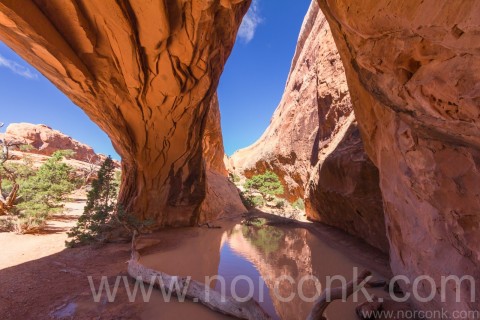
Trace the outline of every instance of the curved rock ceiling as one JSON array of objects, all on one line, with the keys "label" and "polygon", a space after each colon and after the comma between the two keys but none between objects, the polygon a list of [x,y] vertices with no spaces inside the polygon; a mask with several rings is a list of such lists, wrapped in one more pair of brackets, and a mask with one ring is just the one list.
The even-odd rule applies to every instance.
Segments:
[{"label": "curved rock ceiling", "polygon": [[[426,273],[437,281],[444,274],[471,275],[480,280],[480,197],[480,132],[479,127],[480,105],[480,1],[426,0],[422,1],[352,0],[317,0],[329,23],[345,69],[353,106],[367,152],[379,170],[393,272],[413,278]],[[207,192],[206,168],[203,141],[207,117],[220,74],[233,45],[238,27],[249,5],[250,0],[168,0],[164,1],[64,0],[3,0],[0,4],[0,38],[41,72],[78,105],[110,136],[115,147],[124,160],[124,185],[121,192],[121,201],[128,209],[145,218],[155,218],[160,226],[194,224],[200,220]],[[454,302],[456,287],[449,286],[448,301],[441,303],[439,293],[431,303],[417,305],[421,309],[478,310],[478,302]],[[428,296],[430,288],[422,287],[419,294]],[[468,287],[463,287],[462,292],[468,294]]]},{"label": "curved rock ceiling", "polygon": [[80,107],[109,135],[117,152],[122,156],[124,173],[120,200],[127,210],[141,217],[155,219],[160,226],[192,225],[199,222],[199,216],[205,216],[201,209],[207,190],[202,140],[212,97],[215,92],[220,75],[233,46],[240,23],[250,4],[250,0],[193,1],[171,0],[166,1],[62,0],[12,0],[0,2],[0,39],[35,67]]}]

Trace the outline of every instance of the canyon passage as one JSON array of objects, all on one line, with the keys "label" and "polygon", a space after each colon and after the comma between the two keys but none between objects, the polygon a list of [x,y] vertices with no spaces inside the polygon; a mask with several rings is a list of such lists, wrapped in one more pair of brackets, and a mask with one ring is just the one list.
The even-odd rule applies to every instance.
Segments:
[{"label": "canyon passage", "polygon": [[[480,214],[480,133],[479,129],[480,109],[480,1],[379,1],[324,0],[312,1],[301,28],[284,93],[265,133],[253,144],[226,157],[224,149],[217,89],[223,69],[235,44],[238,30],[252,3],[248,0],[190,1],[138,1],[8,0],[0,2],[0,40],[33,66],[88,115],[106,133],[121,158],[121,181],[116,206],[131,216],[141,234],[138,243],[148,242],[150,235],[189,232],[213,233],[199,252],[210,250],[212,269],[218,268],[225,242],[234,250],[232,234],[262,217],[275,224],[279,215],[282,222],[306,228],[293,231],[292,240],[311,237],[310,228],[325,228],[356,237],[359,248],[365,245],[390,265],[382,274],[369,265],[357,264],[388,280],[393,276],[404,276],[408,281],[398,281],[398,290],[431,299],[410,298],[408,307],[416,311],[479,311],[480,277]],[[26,152],[52,158],[52,150],[77,149],[76,162],[95,156],[87,146],[67,140],[69,146],[47,147],[50,142],[65,139],[63,135],[25,125],[20,129],[12,125],[2,136],[2,145],[19,138],[37,151],[15,150],[21,159]],[[289,231],[275,225],[283,234],[280,247],[271,244],[273,233],[264,232],[273,251],[295,261],[305,255],[300,248],[288,250]],[[128,260],[129,246],[118,244],[104,249],[106,256],[114,255],[113,247]],[[262,269],[268,259],[264,257],[253,263],[260,274],[282,269],[279,265]],[[310,247],[312,261],[319,258],[316,249],[336,243],[331,238]],[[2,194],[2,215],[15,218],[10,209],[15,205]],[[444,276],[470,277],[473,281],[441,285]],[[272,302],[276,317],[288,319],[296,317]],[[140,262],[149,257],[149,246],[140,245]],[[415,286],[415,279],[428,275],[427,285]],[[130,237],[113,231],[104,240]],[[127,312],[118,303],[107,314]],[[114,258],[111,269],[119,272],[120,264]],[[152,266],[156,271],[167,272],[161,263]],[[244,242],[255,242],[256,235],[251,232]],[[258,230],[267,230],[273,226],[261,223]],[[51,313],[53,302],[40,310]],[[199,245],[193,237],[186,247]],[[10,266],[3,273],[10,274],[16,266]],[[78,250],[89,256],[91,248]],[[19,185],[7,195],[14,196]],[[77,287],[77,293],[84,292],[85,287]],[[231,234],[222,240],[225,229]],[[327,312],[327,319],[337,319]]]}]

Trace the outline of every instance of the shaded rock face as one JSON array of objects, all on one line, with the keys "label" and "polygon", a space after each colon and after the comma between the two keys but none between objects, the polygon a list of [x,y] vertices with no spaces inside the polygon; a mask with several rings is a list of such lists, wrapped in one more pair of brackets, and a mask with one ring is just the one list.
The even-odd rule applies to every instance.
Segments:
[{"label": "shaded rock face", "polygon": [[346,231],[350,234],[358,236],[386,253],[389,249],[385,227],[382,198],[378,184],[379,178],[378,170],[365,153],[359,131],[355,123],[352,123],[336,148],[312,169],[310,181],[307,187],[305,199],[306,210],[310,219],[334,226]]},{"label": "shaded rock face", "polygon": [[344,69],[328,24],[317,3],[313,1],[305,18],[299,38],[283,97],[272,118],[270,125],[260,139],[252,145],[233,154],[229,161],[235,171],[248,177],[270,170],[276,173],[281,180],[285,190],[284,197],[292,202],[299,198],[305,199],[307,216],[311,219],[335,226],[361,237],[371,244],[388,252],[388,242],[385,229],[381,193],[379,188],[378,171],[365,154],[355,121]]},{"label": "shaded rock face", "polygon": [[0,39],[34,66],[80,107],[109,135],[116,150],[122,156],[123,176],[120,201],[126,209],[141,218],[155,219],[159,226],[191,225],[199,222],[202,204],[207,194],[205,164],[202,144],[210,103],[226,60],[233,46],[237,30],[249,5],[250,0],[194,1],[70,1],[31,0],[19,2],[11,0],[0,3]]},{"label": "shaded rock face", "polygon": [[72,158],[81,161],[95,163],[105,160],[106,156],[102,155],[97,155],[91,147],[72,138],[57,130],[55,130],[45,125],[39,124],[38,125],[27,123],[12,123],[7,128],[5,134],[5,139],[24,143],[33,147],[27,151],[31,153],[50,156],[56,151],[61,150],[71,150],[75,152]]},{"label": "shaded rock face", "polygon": [[203,139],[203,150],[206,169],[206,197],[202,204],[200,212],[199,221],[207,221],[212,220],[220,216],[226,216],[234,214],[242,213],[247,211],[239,196],[239,192],[235,185],[227,178],[228,174],[224,162],[224,149],[221,129],[220,112],[217,95],[215,94],[211,102],[207,118],[205,131]]},{"label": "shaded rock face", "polygon": [[[407,275],[411,279],[426,274],[434,279],[438,288],[444,275],[472,275],[476,280],[476,302],[470,301],[470,285],[463,284],[460,288],[461,302],[455,303],[456,289],[454,284],[447,285],[446,298],[442,301],[440,289],[435,293],[432,301],[421,303],[414,301],[421,309],[479,310],[480,278],[480,200],[480,152],[479,108],[480,96],[480,58],[478,46],[480,42],[480,2],[474,1],[339,1],[321,0],[319,3],[329,22],[344,64],[356,115],[368,154],[379,169],[390,245],[391,265],[394,273]],[[431,285],[418,286],[421,297],[430,296]],[[400,283],[406,289],[411,291],[411,285]]]}]

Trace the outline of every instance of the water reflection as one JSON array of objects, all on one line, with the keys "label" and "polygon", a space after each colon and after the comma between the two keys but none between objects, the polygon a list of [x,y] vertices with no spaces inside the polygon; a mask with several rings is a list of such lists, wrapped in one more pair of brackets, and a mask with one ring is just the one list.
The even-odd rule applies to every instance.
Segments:
[{"label": "water reflection", "polygon": [[[323,289],[310,280],[302,281],[307,276],[314,276],[320,280],[321,287],[325,286],[327,276],[343,275],[350,280],[355,265],[346,255],[334,250],[304,229],[266,226],[262,227],[237,225],[230,231],[225,233],[220,259],[219,274],[224,276],[227,281],[227,288],[231,287],[231,281],[237,275],[246,275],[254,280],[255,288],[254,298],[261,303],[263,308],[276,319],[305,319],[312,307],[315,294]],[[355,319],[354,305],[337,302],[330,307],[327,313],[328,319]],[[246,282],[238,282],[236,286],[238,293],[247,294],[248,290]],[[260,296],[259,278],[263,279],[265,284],[263,302]],[[283,300],[293,294],[294,298],[289,302]],[[285,280],[279,282],[275,279],[285,279],[292,278],[294,282]]]},{"label": "water reflection", "polygon": [[[149,267],[171,274],[191,276],[198,281],[205,281],[205,276],[211,277],[215,275],[222,276],[225,281],[225,293],[232,296],[231,285],[237,276],[242,275],[253,280],[254,297],[273,318],[287,320],[305,319],[313,305],[313,300],[307,301],[324,288],[327,276],[342,275],[350,281],[354,267],[364,267],[350,260],[349,248],[342,250],[334,249],[305,229],[285,226],[252,226],[236,225],[226,229],[207,229],[169,230],[159,234],[162,246],[155,245],[143,252],[142,262]],[[142,319],[170,319],[174,316],[179,319],[225,319],[225,317],[193,302],[164,302],[159,292],[154,292],[151,302],[145,305]],[[338,301],[330,305],[326,315],[329,320],[355,320],[355,303],[345,303]],[[239,280],[234,287],[238,297],[248,296],[250,287],[245,280]],[[301,279],[307,276],[313,276],[319,279],[322,288],[317,288],[313,280],[307,280],[301,285]],[[281,277],[292,277],[292,281],[281,281],[275,289],[275,280]],[[219,281],[209,283],[219,291],[223,284]],[[283,301],[281,297],[289,297],[291,293],[295,295],[291,301]],[[300,292],[304,294],[305,299],[301,299]]]}]

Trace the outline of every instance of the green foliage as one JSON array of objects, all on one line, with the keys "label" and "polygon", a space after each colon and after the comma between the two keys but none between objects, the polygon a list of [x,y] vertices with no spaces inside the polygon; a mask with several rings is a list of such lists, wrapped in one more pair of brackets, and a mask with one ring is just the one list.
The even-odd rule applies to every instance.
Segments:
[{"label": "green foliage", "polygon": [[74,247],[87,244],[106,241],[109,235],[115,230],[123,228],[130,232],[134,230],[140,230],[153,224],[152,220],[143,221],[125,211],[123,207],[117,204],[117,200],[121,177],[121,172],[115,169],[115,165],[111,157],[108,157],[101,166],[98,172],[97,177],[92,183],[92,187],[87,196],[87,203],[82,214],[77,222],[77,225],[71,229],[68,235],[72,240],[66,242],[66,247]]},{"label": "green foliage", "polygon": [[305,205],[303,199],[299,198],[294,202],[292,203],[292,207],[296,209],[303,210],[305,209]]},{"label": "green foliage", "polygon": [[264,205],[265,203],[265,201],[262,196],[252,196],[251,198],[252,204],[253,202],[254,207],[259,207]]},{"label": "green foliage", "polygon": [[101,236],[106,230],[116,207],[116,201],[118,186],[115,180],[115,168],[111,157],[108,157],[99,169],[97,177],[92,183],[92,187],[87,196],[87,203],[82,214],[79,218],[77,224],[68,234],[73,240],[65,242],[67,246],[71,247],[92,242],[99,241]]},{"label": "green foliage", "polygon": [[55,155],[63,157],[67,159],[71,159],[75,154],[74,150],[66,149],[64,150],[59,150],[55,152],[52,156]]},{"label": "green foliage", "polygon": [[229,173],[229,177],[230,181],[234,182],[232,183],[236,183],[240,182],[241,179],[240,178],[237,174],[231,173]]},{"label": "green foliage", "polygon": [[38,171],[34,173],[28,168],[25,169],[25,175],[19,179],[20,187],[20,194],[23,200],[22,205],[25,209],[29,209],[25,204],[38,203],[42,203],[49,207],[56,207],[59,203],[65,199],[66,195],[74,190],[74,184],[72,183],[73,171],[72,167],[67,164],[62,162],[64,156],[62,152],[55,152],[39,169]]},{"label": "green foliage", "polygon": [[33,162],[30,156],[26,155],[24,155],[22,162],[23,163],[19,163],[7,164],[6,167],[12,172],[14,172],[17,179],[26,179],[36,174],[35,173]]},{"label": "green foliage", "polygon": [[31,227],[41,227],[45,219],[53,212],[57,211],[61,206],[61,202],[64,201],[67,195],[74,190],[75,186],[73,182],[73,169],[68,165],[62,161],[65,153],[56,151],[36,172],[27,164],[18,166],[16,169],[18,177],[16,181],[20,184],[19,198],[21,202],[17,206],[20,211],[20,217],[22,222],[23,228],[27,229]]},{"label": "green foliage", "polygon": [[7,170],[14,175],[16,179],[24,180],[31,176],[35,174],[35,170],[33,168],[33,164],[31,158],[27,156],[25,156],[22,163],[6,163],[2,166],[0,166],[0,175],[3,179],[1,180],[2,192],[3,197],[7,197],[12,189],[14,182],[12,179],[8,179],[9,174],[5,171]]},{"label": "green foliage", "polygon": [[275,203],[275,207],[281,209],[279,208],[284,208],[285,206],[285,201],[281,199],[277,199]]},{"label": "green foliage", "polygon": [[[120,186],[121,185],[122,175],[122,171],[120,170],[116,170],[114,174],[114,181],[117,186]],[[119,188],[118,189],[119,191]]]},{"label": "green foliage", "polygon": [[19,150],[23,152],[27,152],[33,150],[34,148],[33,146],[26,144],[22,145],[20,145],[19,148]]},{"label": "green foliage", "polygon": [[252,178],[247,180],[244,186],[247,189],[252,190],[256,190],[264,195],[276,195],[284,193],[283,187],[277,175],[271,171],[267,171],[263,174],[253,176]]},{"label": "green foliage", "polygon": [[242,226],[242,232],[245,238],[246,238],[257,248],[262,251],[265,255],[269,255],[270,253],[277,252],[282,245],[283,244],[285,235],[283,231],[278,228],[264,225],[258,227],[252,226]]},{"label": "green foliage", "polygon": [[255,207],[255,206],[252,200],[250,195],[244,192],[240,192],[240,197],[243,204],[247,209],[251,209]]},{"label": "green foliage", "polygon": [[265,202],[264,198],[262,196],[249,194],[251,193],[242,192],[240,195],[242,201],[244,205],[247,209],[251,209],[257,207],[263,206]]}]

